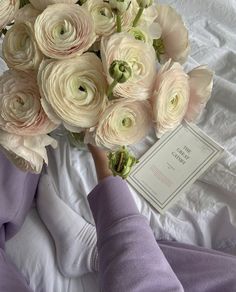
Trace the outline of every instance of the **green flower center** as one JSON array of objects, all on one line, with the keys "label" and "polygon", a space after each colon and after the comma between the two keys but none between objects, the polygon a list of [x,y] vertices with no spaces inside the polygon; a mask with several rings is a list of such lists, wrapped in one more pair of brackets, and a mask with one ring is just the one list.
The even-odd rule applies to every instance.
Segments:
[{"label": "green flower center", "polygon": [[112,16],[111,11],[108,11],[110,10],[106,7],[102,7],[99,12],[100,12],[100,15],[111,18]]},{"label": "green flower center", "polygon": [[155,39],[153,42],[153,46],[156,52],[157,58],[160,63],[160,56],[164,54],[165,54],[165,46],[162,38],[158,38],[160,39]]},{"label": "green flower center", "polygon": [[129,118],[124,118],[122,121],[122,125],[127,128],[131,127],[132,123],[132,120]]},{"label": "green flower center", "polygon": [[17,96],[16,101],[17,103],[23,106],[24,104],[24,102],[22,98],[18,97]]},{"label": "green flower center", "polygon": [[83,92],[87,92],[86,88],[84,86],[80,85],[78,89],[79,91]]},{"label": "green flower center", "polygon": [[173,109],[175,109],[177,106],[179,101],[179,97],[177,94],[173,97],[172,98],[170,101],[171,104]]}]

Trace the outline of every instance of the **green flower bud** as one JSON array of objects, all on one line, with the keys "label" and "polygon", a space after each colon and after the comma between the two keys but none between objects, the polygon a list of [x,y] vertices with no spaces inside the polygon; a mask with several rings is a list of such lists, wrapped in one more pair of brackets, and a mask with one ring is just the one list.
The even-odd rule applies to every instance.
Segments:
[{"label": "green flower bud", "polygon": [[109,0],[109,3],[114,12],[117,14],[117,13],[121,13],[121,14],[128,10],[129,7],[131,3],[131,0]]},{"label": "green flower bud", "polygon": [[137,0],[137,2],[140,8],[147,8],[153,4],[153,0]]},{"label": "green flower bud", "polygon": [[162,39],[160,38],[158,39],[153,40],[153,46],[155,50],[157,57],[157,58],[160,63],[161,55],[163,55],[165,54],[165,47]]},{"label": "green flower bud", "polygon": [[116,60],[112,62],[109,69],[109,73],[112,78],[119,83],[123,83],[127,81],[131,76],[132,74],[132,70],[129,64],[125,61]]},{"label": "green flower bud", "polygon": [[85,132],[76,133],[72,132],[69,132],[68,130],[67,135],[70,145],[81,150],[86,150],[87,148],[85,143],[84,145],[84,142]]},{"label": "green flower bud", "polygon": [[117,175],[125,179],[128,177],[132,169],[132,168],[138,161],[135,157],[131,155],[124,145],[120,150],[114,152],[110,152],[108,156],[109,160],[109,167],[112,172],[114,176],[118,176]]}]

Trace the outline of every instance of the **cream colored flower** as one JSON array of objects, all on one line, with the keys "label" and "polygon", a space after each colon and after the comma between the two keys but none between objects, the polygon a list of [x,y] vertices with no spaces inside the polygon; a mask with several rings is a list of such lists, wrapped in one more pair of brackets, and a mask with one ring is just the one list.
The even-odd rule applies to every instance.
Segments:
[{"label": "cream colored flower", "polygon": [[131,0],[131,4],[130,4],[128,9],[122,14],[121,15],[122,27],[122,31],[126,32],[127,31],[132,27],[133,21],[135,17],[138,10],[138,8],[136,0]]},{"label": "cream colored flower", "polygon": [[116,29],[116,16],[108,2],[104,2],[103,0],[96,0],[98,1],[91,0],[87,0],[83,6],[84,7],[90,12],[93,18],[95,25],[95,31],[98,36],[103,36],[103,35],[107,36],[113,33]]},{"label": "cream colored flower", "polygon": [[61,3],[72,4],[78,2],[78,0],[29,0],[33,6],[37,9],[42,11],[42,10],[46,9],[48,5]]},{"label": "cream colored flower", "polygon": [[42,107],[40,101],[40,96],[36,80],[33,75],[18,71],[8,70],[0,78],[0,128],[7,132],[22,135],[39,135],[48,133],[55,129],[56,126],[49,120]]},{"label": "cream colored flower", "polygon": [[39,14],[41,14],[41,11],[34,8],[31,4],[27,4],[22,8],[17,11],[15,18],[15,23],[22,22],[29,22],[34,23]]},{"label": "cream colored flower", "polygon": [[144,42],[152,46],[153,44],[153,38],[149,32],[147,28],[143,27],[135,26],[137,27],[132,27],[128,32],[136,39]]},{"label": "cream colored flower", "polygon": [[106,105],[107,97],[106,99],[107,84],[104,75],[101,60],[93,53],[86,53],[80,56],[68,60],[52,61],[47,61],[43,62],[39,69],[38,82],[43,96],[42,103],[43,106],[48,115],[53,119],[63,123],[68,130],[75,131],[80,131],[80,128],[89,128],[96,125],[102,112]]},{"label": "cream colored flower", "polygon": [[7,26],[10,22],[14,20],[15,15],[18,10],[20,6],[20,0],[1,0],[0,3],[0,31]]},{"label": "cream colored flower", "polygon": [[[98,36],[108,36],[115,32],[116,32],[116,15],[113,10],[111,6],[108,2],[104,2],[103,0],[87,0],[83,6],[84,7],[90,12],[93,18],[95,25],[95,31]],[[133,1],[125,12],[121,14],[121,19],[122,31],[127,31],[132,25],[132,19],[134,15],[136,10],[136,6],[134,1]]]},{"label": "cream colored flower", "polygon": [[94,137],[96,145],[110,149],[115,149],[120,147],[118,146],[124,146],[133,144],[137,143],[146,136],[150,129],[152,124],[152,118],[151,107],[148,101],[141,101],[122,100],[113,102],[109,105],[100,118],[99,123],[95,132]]},{"label": "cream colored flower", "polygon": [[131,3],[131,0],[121,0],[123,1],[117,0],[108,0],[110,6],[114,11],[119,13],[123,13],[128,10],[129,7]]},{"label": "cream colored flower", "polygon": [[[33,70],[37,70],[43,58],[43,55],[38,46],[34,36],[34,24],[33,20],[36,20],[36,15],[39,11],[33,9],[30,5],[19,10],[19,11],[23,10],[18,16],[16,22],[8,31],[3,41],[3,55],[4,59],[10,68],[18,70],[26,71]],[[31,19],[31,21],[23,21],[23,18],[27,19]]]},{"label": "cream colored flower", "polygon": [[188,75],[184,72],[182,66],[178,63],[171,63],[171,59],[163,66],[157,75],[154,93],[152,98],[154,119],[155,120],[156,132],[158,138],[160,138],[164,133],[174,129],[181,123],[186,113],[189,101],[189,79]]},{"label": "cream colored flower", "polygon": [[91,14],[84,8],[76,4],[56,4],[48,6],[36,20],[35,25],[35,36],[38,44],[42,52],[47,56],[51,58],[60,59],[70,58],[76,55],[80,55],[89,49],[96,39],[94,24]]},{"label": "cream colored flower", "polygon": [[190,49],[190,47],[188,35],[188,31],[185,26],[181,17],[176,11],[175,9],[170,6],[166,5],[161,5],[161,4],[157,6],[158,16],[155,21],[160,25],[162,32],[161,37],[156,44],[156,50],[159,60],[163,63],[171,58],[173,61],[181,63],[181,64],[185,62],[188,56]]},{"label": "cream colored flower", "polygon": [[[150,6],[144,9],[141,16],[140,20],[139,20],[137,25],[140,26],[146,26],[148,27],[154,22],[158,15],[157,7],[157,3],[156,5],[155,3]],[[133,0],[133,8],[132,23],[134,19],[138,12],[140,7],[136,0],[135,1]]]},{"label": "cream colored flower", "polygon": [[[151,43],[150,40],[151,40],[153,45],[153,39],[159,39],[161,36],[161,31],[162,33],[160,26],[157,22],[154,22],[157,17],[158,17],[157,4],[152,4],[152,5],[144,9],[140,18],[136,26],[130,29],[132,32],[136,30],[134,29],[141,30],[141,32],[145,32],[146,36],[145,39],[146,39],[148,34],[148,42]],[[136,16],[138,13],[140,8],[137,2],[134,8],[134,15]]]},{"label": "cream colored flower", "polygon": [[45,147],[50,145],[54,148],[58,147],[57,146],[57,141],[49,136],[48,135],[26,136],[21,136],[13,134],[8,133],[0,130],[0,144],[3,148],[3,151],[10,160],[14,164],[19,168],[24,171],[28,171],[36,173],[40,173],[42,169],[44,161],[47,165],[48,161],[47,152]]},{"label": "cream colored flower", "polygon": [[188,73],[188,74],[190,78],[189,82],[190,84],[190,98],[187,112],[185,116],[185,119],[189,122],[194,122],[200,114],[206,105],[211,95],[213,84],[213,77],[214,73],[205,66],[199,66]]},{"label": "cream colored flower", "polygon": [[155,62],[156,58],[154,49],[150,45],[135,39],[135,38],[127,33],[117,33],[108,38],[103,38],[101,42],[101,53],[104,69],[109,83],[112,83],[113,79],[109,76],[109,69],[112,62],[116,60],[121,61],[127,62],[132,69],[132,75],[129,80],[124,83],[116,85],[113,94],[118,97],[125,98],[129,98],[139,100],[143,100],[147,99],[151,96],[153,89],[153,84],[155,79],[156,71],[156,66]]}]

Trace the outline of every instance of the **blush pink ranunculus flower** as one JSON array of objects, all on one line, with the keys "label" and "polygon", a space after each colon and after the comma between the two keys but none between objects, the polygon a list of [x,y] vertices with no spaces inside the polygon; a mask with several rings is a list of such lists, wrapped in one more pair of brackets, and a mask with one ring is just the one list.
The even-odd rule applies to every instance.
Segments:
[{"label": "blush pink ranunculus flower", "polygon": [[34,35],[34,22],[36,18],[40,13],[40,12],[32,7],[32,5],[28,4],[19,10],[16,16],[15,23],[7,32],[3,40],[3,56],[9,68],[12,68],[17,70],[28,71],[37,70],[43,58],[43,55],[39,48]]},{"label": "blush pink ranunculus flower", "polygon": [[188,31],[184,24],[181,16],[177,13],[175,9],[168,5],[162,4],[158,4],[157,7],[158,16],[154,21],[159,24],[162,32],[161,37],[158,41],[156,48],[156,51],[159,56],[161,63],[167,62],[170,58],[174,61],[182,64],[186,61],[190,50],[190,46],[189,42]]},{"label": "blush pink ranunculus flower", "polygon": [[36,19],[34,27],[36,40],[42,53],[50,58],[59,59],[63,59],[70,58],[77,55],[81,55],[91,47],[96,40],[95,28],[93,19],[90,13],[85,8],[75,4],[55,4],[47,7]]},{"label": "blush pink ranunculus flower", "polygon": [[190,91],[189,86],[189,77],[184,71],[182,67],[179,63],[173,63],[170,59],[160,70],[157,75],[156,80],[155,87],[152,99],[153,110],[156,132],[157,137],[160,138],[163,134],[176,128],[182,121],[186,113],[188,107]]},{"label": "blush pink ranunculus flower", "polygon": [[97,127],[94,136],[95,145],[109,149],[115,149],[121,146],[131,145],[139,142],[143,138],[147,135],[152,125],[152,115],[150,103],[147,101],[138,101],[124,100],[120,100],[109,103],[110,104],[106,109],[101,116]]},{"label": "blush pink ranunculus flower", "polygon": [[56,4],[60,3],[71,4],[78,2],[78,0],[30,0],[30,3],[37,9],[42,11],[42,10],[46,9],[48,5]]},{"label": "blush pink ranunculus flower", "polygon": [[[107,1],[99,0],[93,1],[95,0],[87,0],[82,6],[88,10],[91,14],[93,18],[95,25],[95,31],[99,39],[103,36],[109,36],[117,31],[116,20],[116,13],[112,7],[111,2]],[[127,11],[126,8],[123,13],[120,14],[121,20],[122,31],[125,32],[129,31],[131,29],[134,18],[138,12],[139,7],[136,1],[137,0],[133,0],[129,3]],[[154,8],[149,7],[149,8],[145,10],[142,16],[142,23],[149,24],[153,22],[155,13]],[[122,6],[125,3],[120,3]],[[146,13],[148,9],[148,13]],[[119,5],[118,1],[117,4]]]},{"label": "blush pink ranunculus flower", "polygon": [[17,11],[15,18],[15,23],[28,22],[34,23],[36,19],[41,13],[41,11],[35,8],[30,4],[28,4],[26,5]]},{"label": "blush pink ranunculus flower", "polygon": [[39,90],[37,85],[36,78],[33,74],[29,74],[19,71],[10,70],[5,72],[0,78],[0,128],[7,132],[22,135],[40,135],[49,133],[56,128],[55,124],[51,122],[41,106]]},{"label": "blush pink ranunculus flower", "polygon": [[20,0],[1,0],[0,3],[0,31],[13,21],[16,14],[20,6]]},{"label": "blush pink ranunculus flower", "polygon": [[114,96],[121,98],[129,98],[135,100],[145,100],[151,97],[152,92],[156,74],[156,59],[155,52],[152,46],[149,44],[139,40],[136,40],[134,36],[133,36],[128,33],[124,32],[122,33],[117,33],[113,34],[110,38],[102,38],[101,45],[101,54],[105,73],[109,84],[113,81],[109,73],[109,69],[112,62],[117,60],[125,61],[130,67],[132,71],[131,77],[124,83],[120,83],[116,85],[113,91]]},{"label": "blush pink ranunculus flower", "polygon": [[102,0],[96,0],[98,1],[91,0],[87,0],[83,5],[83,7],[87,9],[93,18],[95,25],[95,31],[98,37],[104,36],[108,36],[115,32],[116,30],[116,16],[111,7],[109,3]]},{"label": "blush pink ranunculus flower", "polygon": [[10,161],[23,171],[28,171],[36,173],[40,173],[42,169],[44,162],[47,164],[48,163],[48,159],[46,147],[50,145],[54,148],[58,147],[57,146],[57,141],[49,136],[47,135],[25,136],[17,135],[8,133],[4,131],[0,130],[0,145],[3,151]]},{"label": "blush pink ranunculus flower", "polygon": [[101,60],[93,53],[87,52],[80,56],[66,60],[45,60],[40,66],[38,74],[38,83],[42,94],[42,98],[41,102],[46,112],[51,119],[58,123],[63,123],[67,129],[76,132],[81,131],[81,128],[89,128],[94,126],[98,123],[100,115],[106,107],[107,99],[106,93],[107,91],[107,83],[104,74]]},{"label": "blush pink ranunculus flower", "polygon": [[213,77],[214,73],[205,66],[199,66],[188,73],[189,77],[190,77],[189,81],[190,87],[190,98],[188,108],[186,113],[185,118],[188,122],[194,122],[201,113],[209,99],[211,95],[213,84]]}]

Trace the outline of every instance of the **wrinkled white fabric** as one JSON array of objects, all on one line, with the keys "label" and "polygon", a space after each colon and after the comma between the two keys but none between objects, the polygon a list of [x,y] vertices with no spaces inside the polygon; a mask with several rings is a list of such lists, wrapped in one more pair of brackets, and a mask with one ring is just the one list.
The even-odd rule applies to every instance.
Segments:
[{"label": "wrinkled white fabric", "polygon": [[[186,66],[186,72],[201,64],[207,64],[216,74],[212,98],[199,120],[198,126],[210,136],[227,149],[222,158],[196,182],[166,214],[161,216],[153,209],[140,196],[133,192],[134,197],[139,209],[149,220],[156,237],[160,239],[174,239],[183,242],[218,249],[230,253],[236,254],[236,102],[236,37],[235,33],[236,21],[236,0],[189,0],[183,1],[173,0],[159,1],[170,4],[177,8],[180,14],[184,17],[186,24],[190,31],[191,55]],[[40,221],[31,215],[27,219],[22,231],[7,244],[7,250],[17,265],[31,281],[32,288],[38,287],[35,291],[45,291],[49,292],[58,291],[77,291],[94,292],[99,291],[95,277],[91,276],[70,280],[61,277],[59,281],[59,277],[54,257],[55,253],[48,233],[40,229]],[[89,222],[94,223],[86,200],[86,195],[96,185],[95,172],[89,152],[79,152],[75,149],[71,149],[65,141],[59,136],[60,147],[55,151],[50,150],[49,166],[46,170],[61,191],[60,196],[70,207]],[[153,144],[151,136],[134,149],[137,153],[142,154]],[[42,254],[41,258],[37,258],[37,270],[32,278],[31,274],[35,269],[34,243],[37,240],[42,242],[36,254]],[[48,261],[52,263],[49,270],[44,264],[44,252],[50,250],[48,254]],[[38,235],[37,239],[32,237],[30,231],[33,225]],[[30,248],[31,259],[24,261]],[[29,238],[29,246],[25,249],[25,238]],[[45,240],[40,239],[41,232],[45,233]],[[45,269],[53,282],[49,281]]]}]

